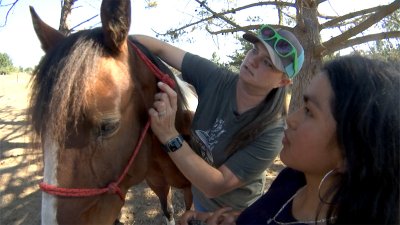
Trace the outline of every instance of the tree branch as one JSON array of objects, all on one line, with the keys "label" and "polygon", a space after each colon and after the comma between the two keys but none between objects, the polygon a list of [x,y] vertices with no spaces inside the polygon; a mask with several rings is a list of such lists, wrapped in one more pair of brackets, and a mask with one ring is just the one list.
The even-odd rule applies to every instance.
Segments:
[{"label": "tree branch", "polygon": [[[240,26],[240,28],[233,28],[223,29],[216,31],[212,31],[207,28],[206,29],[209,33],[213,35],[229,33],[242,32],[240,31],[246,32],[251,30],[255,30],[259,28],[259,25],[257,24],[255,25]],[[281,25],[271,25],[275,28],[278,28],[287,30],[292,31],[293,29],[293,28]]]},{"label": "tree branch", "polygon": [[205,4],[203,3],[206,1],[194,0],[197,2],[209,12],[214,16],[212,17],[219,18],[232,26],[236,28],[240,28],[240,25],[237,24],[227,18],[223,15],[219,15]]},{"label": "tree branch", "polygon": [[317,5],[318,5],[328,0],[317,0]]},{"label": "tree branch", "polygon": [[[162,35],[164,36],[173,34],[183,30],[189,27],[208,21],[212,19],[219,18],[225,21],[222,17],[228,20],[230,20],[225,17],[225,15],[229,14],[233,14],[246,9],[254,7],[273,5],[277,6],[286,7],[295,7],[295,4],[286,2],[265,1],[263,2],[254,3],[239,7],[228,10],[223,12],[217,13],[213,11],[207,7],[206,10],[210,12],[212,15],[208,17],[204,18],[192,23],[190,23],[176,29],[170,30],[165,33],[158,33],[158,35]],[[211,35],[212,34],[220,34],[225,32],[217,32],[209,31]],[[251,25],[248,29],[244,27],[240,30],[242,31],[250,29],[256,29],[254,28],[250,28],[252,27]],[[196,0],[200,5],[204,6],[203,2]],[[239,30],[234,30],[237,31]]]},{"label": "tree branch", "polygon": [[0,25],[0,27],[2,27],[6,26],[8,18],[10,12],[15,6],[19,0],[15,0],[14,2],[4,5],[0,5],[2,7],[6,7],[10,6],[10,7],[7,11],[6,15],[5,16],[4,24]]},{"label": "tree branch", "polygon": [[71,33],[73,31],[78,27],[85,23],[86,23],[99,16],[98,14],[96,15],[95,15],[91,17],[90,18],[83,21],[76,25],[70,29]]},{"label": "tree branch", "polygon": [[324,23],[320,25],[320,30],[331,27],[336,27],[340,22],[360,16],[364,16],[367,14],[373,13],[378,11],[387,6],[377,6],[379,7],[375,7],[358,11],[350,13],[347,14],[339,17],[325,16],[322,17],[330,18],[328,17],[335,18],[331,20]]},{"label": "tree branch", "polygon": [[396,38],[400,38],[400,31],[390,31],[392,32],[387,32],[375,34],[367,35],[360,37],[350,39],[342,43],[336,45],[329,49],[324,55],[328,55],[340,50],[353,46],[361,44],[372,41],[376,41],[384,39]]},{"label": "tree branch", "polygon": [[337,48],[352,37],[353,37],[359,34],[378,22],[388,15],[392,13],[396,10],[400,8],[400,0],[395,0],[394,2],[381,8],[380,10],[373,14],[369,16],[369,18],[365,20],[356,26],[331,39],[323,43],[315,49],[314,53],[317,55],[325,55],[324,51],[328,49],[335,49]]}]

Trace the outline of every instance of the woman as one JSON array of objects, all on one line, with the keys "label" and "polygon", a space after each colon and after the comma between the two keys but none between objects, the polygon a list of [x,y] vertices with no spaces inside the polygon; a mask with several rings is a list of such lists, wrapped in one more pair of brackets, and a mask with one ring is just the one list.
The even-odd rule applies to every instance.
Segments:
[{"label": "woman", "polygon": [[[266,194],[239,215],[235,224],[399,224],[399,185],[400,109],[399,105],[400,93],[400,70],[391,65],[359,56],[347,56],[328,63],[323,67],[322,72],[313,79],[304,95],[304,107],[286,118],[288,126],[283,139],[284,147],[280,154],[281,160],[288,166],[277,177]],[[231,209],[222,209],[213,214],[201,214],[197,212],[188,212],[182,218],[181,224],[185,224],[192,217],[205,221],[209,224],[234,224],[239,212],[226,213]]]},{"label": "woman", "polygon": [[158,93],[155,97],[154,108],[150,109],[151,125],[153,131],[159,139],[177,166],[193,185],[193,197],[195,209],[202,211],[212,211],[224,206],[230,206],[236,209],[242,209],[248,206],[262,195],[265,181],[265,171],[282,148],[281,140],[283,136],[287,86],[300,69],[304,58],[304,51],[297,39],[293,34],[285,30],[276,30],[269,26],[265,25],[260,29],[258,36],[251,34],[245,34],[244,38],[253,43],[255,47],[248,52],[241,66],[239,74],[235,74],[223,68],[218,67],[210,61],[189,53],[156,39],[140,35],[135,35],[136,39],[147,47],[156,55],[172,66],[181,71],[184,80],[194,86],[199,98],[199,102],[194,117],[192,127],[192,140],[190,145],[183,140],[174,127],[176,107],[176,94],[164,84],[159,84],[160,89],[169,93]]}]

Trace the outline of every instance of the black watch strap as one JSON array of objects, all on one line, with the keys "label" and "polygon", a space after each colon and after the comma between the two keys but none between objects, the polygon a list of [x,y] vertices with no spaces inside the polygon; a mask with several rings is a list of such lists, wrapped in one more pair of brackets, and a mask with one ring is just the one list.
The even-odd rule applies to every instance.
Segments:
[{"label": "black watch strap", "polygon": [[163,149],[168,153],[170,152],[174,152],[181,148],[184,140],[182,136],[183,135],[178,135],[178,136],[169,140],[166,144],[162,145]]}]

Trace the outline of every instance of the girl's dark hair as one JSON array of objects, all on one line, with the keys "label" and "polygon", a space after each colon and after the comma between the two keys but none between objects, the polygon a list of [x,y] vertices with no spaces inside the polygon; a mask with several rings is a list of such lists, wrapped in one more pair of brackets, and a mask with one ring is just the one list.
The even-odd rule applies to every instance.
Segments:
[{"label": "girl's dark hair", "polygon": [[339,58],[327,63],[323,68],[330,82],[334,94],[331,104],[332,112],[337,124],[337,136],[346,164],[346,169],[341,175],[337,190],[333,198],[333,203],[330,207],[327,217],[336,216],[334,224],[399,224],[399,186],[400,114],[400,71],[398,66],[360,56],[347,56]]}]

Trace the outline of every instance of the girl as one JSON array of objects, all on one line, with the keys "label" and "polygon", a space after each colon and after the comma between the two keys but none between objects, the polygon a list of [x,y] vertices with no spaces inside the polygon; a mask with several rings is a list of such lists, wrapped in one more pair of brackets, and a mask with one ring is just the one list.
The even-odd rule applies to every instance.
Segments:
[{"label": "girl", "polygon": [[321,73],[312,80],[304,95],[304,107],[287,117],[287,127],[283,141],[284,147],[280,154],[281,160],[288,166],[277,177],[266,194],[241,213],[229,212],[229,208],[219,210],[213,214],[204,214],[196,212],[188,212],[183,215],[181,225],[194,217],[210,224],[367,224],[399,224],[399,185],[400,111],[399,103],[400,95],[400,71],[396,66],[359,56],[348,56],[331,61],[324,66]]}]

